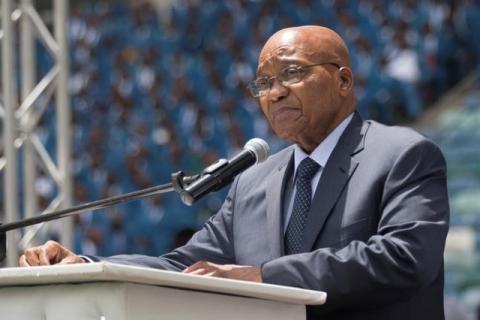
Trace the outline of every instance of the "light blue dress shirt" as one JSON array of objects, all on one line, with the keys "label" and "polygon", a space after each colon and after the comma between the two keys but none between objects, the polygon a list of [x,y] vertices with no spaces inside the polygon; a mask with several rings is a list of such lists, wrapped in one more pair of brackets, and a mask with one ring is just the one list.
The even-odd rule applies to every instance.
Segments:
[{"label": "light blue dress shirt", "polygon": [[[284,234],[286,231],[293,208],[293,202],[296,190],[295,183],[297,169],[301,161],[308,157],[309,157],[320,165],[320,168],[313,178],[311,183],[312,191],[312,198],[313,198],[324,168],[338,141],[353,117],[353,112],[339,124],[318,146],[314,149],[310,155],[304,152],[298,145],[294,145],[294,168],[293,177],[295,177],[292,183],[293,187],[294,188],[287,188],[286,195],[286,200],[284,208],[288,208],[284,212]],[[290,189],[290,192],[287,191]]]}]

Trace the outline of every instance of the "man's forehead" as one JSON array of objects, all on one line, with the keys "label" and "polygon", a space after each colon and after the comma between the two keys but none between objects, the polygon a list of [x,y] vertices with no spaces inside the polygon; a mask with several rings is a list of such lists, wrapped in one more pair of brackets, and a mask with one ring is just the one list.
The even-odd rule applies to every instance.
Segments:
[{"label": "man's forehead", "polygon": [[284,44],[272,49],[269,51],[264,51],[260,57],[259,62],[260,63],[276,58],[289,57],[297,55],[302,56],[310,57],[314,55],[315,51],[305,48],[305,46],[298,45]]},{"label": "man's forehead", "polygon": [[302,36],[302,34],[294,30],[287,30],[276,35],[270,39],[262,50],[259,58],[258,69],[262,68],[267,64],[273,63],[277,61],[282,61],[292,57],[310,59],[315,55],[320,53],[317,47],[316,51],[310,40]]},{"label": "man's forehead", "polygon": [[314,56],[314,52],[306,50],[302,47],[287,45],[283,45],[276,48],[269,52],[265,52],[259,59],[258,69],[261,69],[271,64],[286,62],[294,60],[295,61],[307,60],[307,62]]},{"label": "man's forehead", "polygon": [[257,73],[270,65],[287,62],[292,60],[297,61],[304,60],[305,63],[332,62],[342,65],[350,66],[348,50],[344,42],[338,34],[332,30],[324,27],[316,26],[303,26],[283,29],[274,34],[267,42],[261,51],[258,63]]}]

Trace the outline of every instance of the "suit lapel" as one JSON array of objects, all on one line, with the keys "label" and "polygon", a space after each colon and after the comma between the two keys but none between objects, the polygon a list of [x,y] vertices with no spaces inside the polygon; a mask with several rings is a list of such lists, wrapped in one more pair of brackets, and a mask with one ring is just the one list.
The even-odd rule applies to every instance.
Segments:
[{"label": "suit lapel", "polygon": [[356,169],[359,163],[352,156],[363,150],[364,144],[364,137],[369,125],[367,122],[362,128],[362,119],[356,112],[352,120],[341,137],[323,170],[322,175],[316,190],[308,216],[304,232],[302,252],[307,252],[311,250],[318,235],[321,231],[327,219],[346,184]]},{"label": "suit lapel", "polygon": [[267,182],[266,197],[267,230],[267,234],[269,242],[271,257],[272,260],[279,257],[284,253],[283,244],[284,244],[283,237],[282,220],[283,214],[283,201],[286,183],[291,170],[291,165],[289,165],[292,160],[293,148],[291,148],[286,154],[285,158],[281,162],[277,168],[269,178]]}]

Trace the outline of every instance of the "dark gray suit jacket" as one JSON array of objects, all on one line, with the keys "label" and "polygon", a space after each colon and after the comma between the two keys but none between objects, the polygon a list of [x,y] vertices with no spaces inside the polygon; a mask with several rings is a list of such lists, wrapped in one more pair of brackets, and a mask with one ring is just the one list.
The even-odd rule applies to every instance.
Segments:
[{"label": "dark gray suit jacket", "polygon": [[246,171],[235,180],[222,207],[186,245],[159,258],[134,255],[115,256],[106,259],[114,262],[174,270],[181,270],[199,260],[205,260],[217,263],[261,266],[263,280],[268,283],[327,291],[327,305],[307,308],[308,319],[443,319],[443,250],[448,227],[449,211],[444,157],[433,143],[410,129],[398,127],[388,127],[372,121],[363,122],[356,113],[339,141],[325,167],[313,200],[304,235],[303,253],[284,256],[282,210],[285,187],[291,178],[293,148],[289,147],[270,157],[267,161]]}]

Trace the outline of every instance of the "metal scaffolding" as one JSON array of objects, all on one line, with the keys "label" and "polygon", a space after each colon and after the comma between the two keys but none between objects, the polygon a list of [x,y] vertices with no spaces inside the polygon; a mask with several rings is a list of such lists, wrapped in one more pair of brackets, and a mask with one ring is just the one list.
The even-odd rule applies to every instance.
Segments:
[{"label": "metal scaffolding", "polygon": [[[70,174],[71,136],[71,113],[68,86],[69,71],[67,31],[68,0],[53,0],[53,36],[35,7],[34,0],[1,0],[1,23],[0,38],[2,49],[0,98],[0,116],[2,120],[3,154],[0,160],[0,170],[3,174],[4,182],[4,212],[0,219],[4,223],[18,220],[23,217],[30,217],[38,213],[38,197],[35,188],[38,173],[40,169],[50,177],[56,185],[57,194],[41,214],[54,210],[70,207],[72,203],[72,179]],[[15,266],[20,252],[31,245],[40,232],[44,231],[52,224],[46,224],[31,227],[23,231],[7,232],[7,266]],[[56,103],[56,156],[50,155],[47,149],[42,143],[37,130],[42,116],[52,100]],[[54,60],[52,68],[37,82],[35,40],[41,42]],[[62,220],[60,239],[65,246],[72,247],[73,237],[73,221],[69,218]],[[20,207],[20,196],[23,192],[23,203]],[[15,54],[19,47],[19,59]],[[17,88],[16,83],[20,83],[21,89]],[[19,43],[15,42],[18,34]],[[18,180],[23,175],[23,181]],[[19,165],[21,159],[21,169]]]}]

